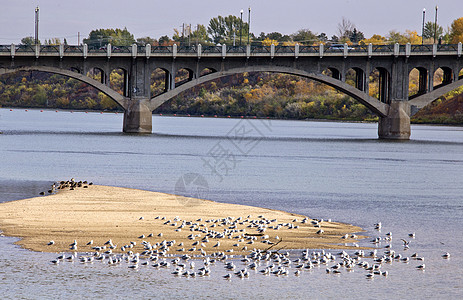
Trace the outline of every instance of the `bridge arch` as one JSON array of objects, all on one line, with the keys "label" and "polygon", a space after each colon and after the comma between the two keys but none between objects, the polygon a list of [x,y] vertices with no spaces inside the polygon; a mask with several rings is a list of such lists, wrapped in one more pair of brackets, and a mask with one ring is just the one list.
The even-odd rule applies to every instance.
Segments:
[{"label": "bridge arch", "polygon": [[204,68],[204,69],[200,71],[199,76],[200,77],[216,72],[218,71],[216,70],[215,69],[210,67],[208,67]]},{"label": "bridge arch", "polygon": [[[375,67],[369,75],[371,79],[369,81],[369,91],[370,95],[377,94],[377,98],[381,103],[389,104],[391,100],[390,94],[391,76],[389,72],[386,68],[382,67]],[[374,82],[376,78],[377,83]]]},{"label": "bridge arch", "polygon": [[150,92],[153,97],[157,96],[168,91],[171,87],[171,75],[169,71],[165,68],[158,67],[151,71],[150,76]]},{"label": "bridge arch", "polygon": [[269,72],[290,74],[308,78],[328,85],[339,90],[355,99],[370,109],[371,111],[379,116],[383,117],[387,116],[389,106],[375,98],[370,96],[354,87],[346,83],[323,74],[317,74],[297,69],[287,67],[275,66],[249,66],[247,67],[234,68],[226,71],[215,72],[193,80],[165,93],[151,99],[148,105],[149,109],[153,111],[162,104],[168,101],[182,92],[187,90],[197,85],[216,79],[227,76],[248,72]]},{"label": "bridge arch", "polygon": [[81,69],[80,69],[76,67],[72,67],[68,70],[81,74],[82,73]]},{"label": "bridge arch", "polygon": [[113,90],[109,87],[85,75],[69,70],[62,69],[53,67],[41,66],[26,66],[28,67],[8,68],[0,68],[0,75],[13,73],[21,71],[37,71],[57,74],[72,78],[78,80],[87,84],[95,88],[106,95],[113,100],[122,108],[127,111],[128,103],[128,99],[120,94]]},{"label": "bridge arch", "polygon": [[[436,89],[453,82],[453,72],[452,68],[445,66],[441,66],[434,71],[433,76],[433,89]],[[434,85],[434,81],[435,83],[437,80],[438,84]]]},{"label": "bridge arch", "polygon": [[423,94],[425,94],[428,89],[428,71],[425,67],[419,66],[417,66],[410,70],[409,71],[409,85],[408,89],[409,93],[409,99],[413,99],[413,98]]},{"label": "bridge arch", "polygon": [[111,88],[119,93],[124,96],[127,97],[129,96],[129,77],[128,72],[125,68],[119,67],[110,70],[108,78],[108,84]]},{"label": "bridge arch", "polygon": [[337,68],[331,67],[329,67],[322,71],[322,74],[333,78],[338,80],[342,80],[342,74]]},{"label": "bridge arch", "polygon": [[195,74],[193,70],[189,68],[185,67],[181,68],[176,70],[174,81],[175,83],[175,87],[181,86],[187,82],[191,81],[195,78]]},{"label": "bridge arch", "polygon": [[359,67],[353,67],[348,70],[344,76],[346,83],[350,84],[361,91],[366,91],[366,78],[364,70]]}]

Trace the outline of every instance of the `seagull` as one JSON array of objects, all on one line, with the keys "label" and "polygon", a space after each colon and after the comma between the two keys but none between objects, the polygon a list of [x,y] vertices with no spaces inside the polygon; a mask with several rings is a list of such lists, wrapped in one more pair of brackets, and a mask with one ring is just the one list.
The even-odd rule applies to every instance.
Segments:
[{"label": "seagull", "polygon": [[224,276],[222,277],[228,280],[230,280],[232,276],[230,275],[232,274],[227,274]]},{"label": "seagull", "polygon": [[415,238],[415,233],[414,232],[407,235],[410,236],[408,237]]},{"label": "seagull", "polygon": [[52,240],[46,245],[52,245],[56,243]]},{"label": "seagull", "polygon": [[450,253],[447,252],[441,256],[445,259],[449,259],[450,257]]},{"label": "seagull", "polygon": [[91,240],[86,244],[88,245],[92,245],[93,244],[93,240]]},{"label": "seagull", "polygon": [[404,244],[404,248],[407,249],[409,248],[409,245],[410,241],[407,241],[403,239],[400,240],[402,240]]},{"label": "seagull", "polygon": [[425,268],[425,264],[423,264],[416,267],[416,268],[420,270],[424,270]]}]

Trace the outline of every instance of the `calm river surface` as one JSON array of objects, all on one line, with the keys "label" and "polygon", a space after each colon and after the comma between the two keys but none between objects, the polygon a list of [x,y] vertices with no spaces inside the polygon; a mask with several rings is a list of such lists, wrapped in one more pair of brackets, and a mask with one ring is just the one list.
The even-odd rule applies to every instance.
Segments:
[{"label": "calm river surface", "polygon": [[[364,227],[370,237],[359,244],[372,247],[370,240],[381,234],[372,227],[374,223],[383,222],[382,234],[392,232],[394,249],[403,250],[401,238],[409,239],[408,234],[415,231],[417,237],[410,242],[410,250],[401,253],[408,256],[415,252],[425,258],[426,272],[414,268],[424,262],[395,263],[389,267],[389,276],[367,280],[364,272],[356,271],[337,275],[325,274],[324,269],[295,276],[279,277],[256,274],[245,280],[223,280],[221,275],[226,273],[220,264],[211,270],[220,275],[203,278],[178,278],[171,275],[171,270],[154,270],[148,268],[130,272],[126,266],[111,268],[97,264],[86,265],[67,263],[56,266],[49,263],[57,254],[37,253],[22,249],[14,245],[15,238],[0,237],[0,294],[4,298],[87,298],[91,295],[103,298],[144,296],[150,298],[253,298],[371,298],[380,299],[409,298],[413,299],[432,298],[453,299],[463,297],[463,127],[412,126],[412,140],[399,142],[377,140],[377,124],[165,117],[153,116],[153,134],[144,136],[121,134],[123,114],[75,113],[17,109],[0,109],[0,202],[35,196],[53,181],[66,179],[89,180],[97,184],[118,186],[195,196],[221,202],[244,204],[283,210],[306,215],[313,218],[327,218]],[[453,255],[447,261],[440,256],[447,251]],[[202,179],[188,184],[191,178]]]}]

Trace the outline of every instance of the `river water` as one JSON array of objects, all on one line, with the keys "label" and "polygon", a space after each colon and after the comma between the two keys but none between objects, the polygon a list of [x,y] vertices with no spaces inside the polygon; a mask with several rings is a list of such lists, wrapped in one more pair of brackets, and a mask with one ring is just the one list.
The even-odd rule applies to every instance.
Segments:
[{"label": "river water", "polygon": [[[324,267],[317,271],[282,277],[254,274],[246,279],[222,280],[224,273],[222,265],[213,266],[212,271],[219,275],[202,278],[178,278],[171,275],[171,270],[156,270],[148,268],[131,271],[125,266],[110,268],[98,264],[82,265],[78,263],[49,264],[56,254],[30,252],[14,245],[15,238],[0,237],[0,294],[5,298],[86,298],[91,295],[101,298],[145,296],[151,298],[244,298],[368,298],[461,298],[463,294],[463,233],[463,127],[413,126],[411,141],[385,141],[377,140],[377,124],[234,119],[219,119],[153,116],[153,134],[142,136],[121,133],[122,114],[0,109],[0,202],[35,196],[54,181],[66,179],[89,180],[97,184],[135,188],[200,197],[220,202],[235,203],[283,210],[306,215],[313,218],[327,218],[356,225],[366,229],[370,238],[360,242],[360,246],[372,246],[370,239],[392,231],[393,245],[406,257],[416,252],[425,258],[426,271],[419,271],[415,267],[424,262],[395,263],[389,267],[389,276],[366,281],[365,273],[358,270],[338,275],[325,274]],[[416,238],[410,241],[410,250],[404,251],[400,238],[407,239],[410,232],[416,232]],[[374,231],[373,224],[383,222],[382,232]],[[446,252],[452,253],[450,260],[440,257]]]}]

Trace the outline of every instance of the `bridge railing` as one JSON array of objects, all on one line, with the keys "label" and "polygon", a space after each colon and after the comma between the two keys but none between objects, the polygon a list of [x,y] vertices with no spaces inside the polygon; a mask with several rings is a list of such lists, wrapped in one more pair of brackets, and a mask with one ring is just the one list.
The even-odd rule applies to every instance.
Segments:
[{"label": "bridge railing", "polygon": [[11,45],[0,45],[0,53],[3,52],[7,53],[11,53]]},{"label": "bridge railing", "polygon": [[394,45],[372,45],[372,51],[373,53],[384,52],[393,52],[394,50]]},{"label": "bridge railing", "polygon": [[222,47],[220,46],[206,46],[202,48],[202,53],[221,53],[222,51]]},{"label": "bridge railing", "polygon": [[130,46],[112,46],[112,50],[111,48],[112,53],[132,53],[132,47]]},{"label": "bridge railing", "polygon": [[35,52],[35,46],[31,45],[17,45],[19,46],[15,46],[15,51],[19,53],[22,52]]},{"label": "bridge railing", "polygon": [[432,52],[433,50],[433,45],[411,45],[411,52]]},{"label": "bridge railing", "polygon": [[295,53],[295,46],[276,46],[275,49],[275,53]]},{"label": "bridge railing", "polygon": [[59,54],[59,50],[60,46],[58,45],[43,45],[45,46],[41,46],[40,51],[42,53],[54,53],[58,52]]},{"label": "bridge railing", "polygon": [[442,44],[437,46],[437,51],[458,51],[458,44]]},{"label": "bridge railing", "polygon": [[368,45],[356,45],[352,47],[351,48],[353,49],[349,49],[349,52],[366,53],[368,52]]},{"label": "bridge railing", "polygon": [[83,53],[83,46],[69,45],[65,45],[64,48],[64,52],[67,53]]},{"label": "bridge railing", "polygon": [[172,53],[173,51],[173,47],[171,46],[152,46],[151,49],[151,53]]},{"label": "bridge railing", "polygon": [[[37,54],[35,45],[0,45],[0,54],[4,56],[10,53],[19,53],[22,55],[37,55],[41,53],[60,55],[60,48],[63,47],[64,54],[84,53],[84,45],[41,45]],[[348,46],[336,44],[337,45],[324,45],[323,52],[343,55],[347,49],[347,53],[370,53],[370,46],[372,54],[397,53],[393,50],[397,50],[396,45],[392,44],[382,45],[356,45]],[[451,53],[457,53],[462,56],[462,48],[461,44],[446,44],[438,45],[429,44],[425,45],[410,45],[410,53],[429,53],[438,54],[439,52],[447,54]],[[111,46],[111,50],[109,54],[133,55],[133,46]],[[267,55],[272,53],[272,46],[252,45],[249,52],[254,55],[259,54]],[[225,54],[248,54],[248,45],[240,46],[225,46]],[[190,55],[198,54],[199,47],[195,45],[189,46],[177,46],[176,53]],[[174,46],[151,46],[151,54],[173,54],[174,50]],[[223,55],[223,47],[219,45],[217,46],[201,46],[201,53],[206,54],[210,54]],[[316,54],[320,52],[320,46],[316,46],[298,45],[298,54]],[[279,45],[274,47],[274,55],[296,53],[296,46],[285,46]],[[108,55],[107,45],[97,46],[88,47],[88,54]],[[136,53],[141,56],[146,53],[146,46],[137,46]],[[407,53],[407,45],[399,45],[398,49],[400,53]]]},{"label": "bridge railing", "polygon": [[299,53],[319,53],[319,46],[310,46],[300,45],[299,48]]}]

